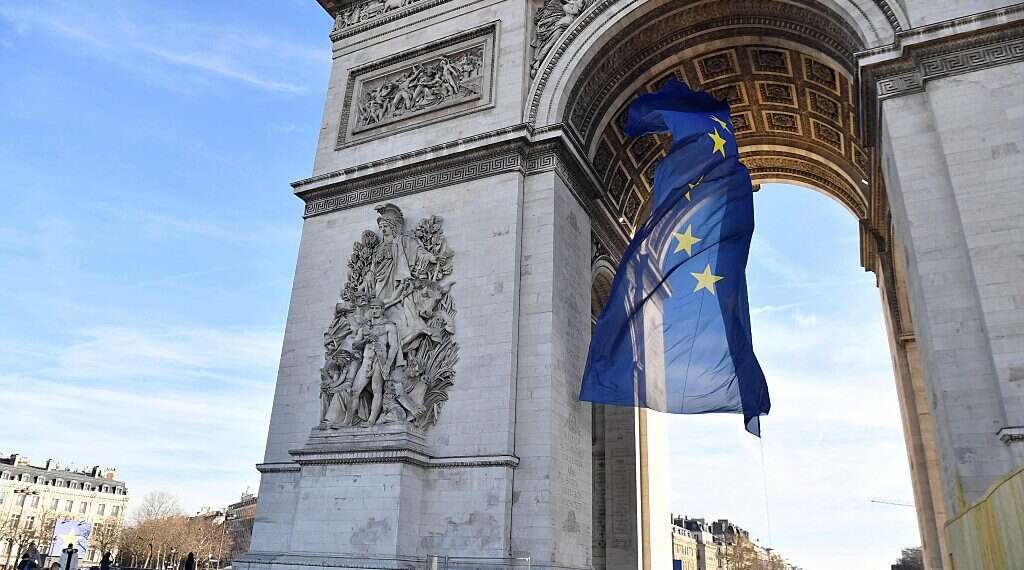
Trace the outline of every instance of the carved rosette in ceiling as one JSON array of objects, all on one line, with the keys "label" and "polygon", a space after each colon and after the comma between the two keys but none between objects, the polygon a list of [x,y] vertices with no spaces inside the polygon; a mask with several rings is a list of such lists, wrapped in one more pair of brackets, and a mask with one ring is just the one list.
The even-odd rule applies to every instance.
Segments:
[{"label": "carved rosette in ceiling", "polygon": [[377,206],[377,231],[367,229],[355,244],[348,262],[348,277],[324,335],[324,361],[321,374],[319,431],[387,424],[407,424],[421,429],[435,425],[454,379],[459,348],[454,338],[456,313],[452,297],[453,252],[448,248],[441,219],[433,215],[408,228],[402,211],[392,203]]}]

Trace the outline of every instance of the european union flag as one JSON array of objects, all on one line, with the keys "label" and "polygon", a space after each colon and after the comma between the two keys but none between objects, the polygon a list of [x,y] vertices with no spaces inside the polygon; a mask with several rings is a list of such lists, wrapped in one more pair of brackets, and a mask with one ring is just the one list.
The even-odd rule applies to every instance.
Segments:
[{"label": "european union flag", "polygon": [[79,556],[84,556],[87,546],[93,524],[85,521],[69,520],[64,519],[57,522],[54,529],[53,539],[48,554],[50,556],[57,557],[61,556],[62,551],[70,545],[73,545]]},{"label": "european union flag", "polygon": [[612,285],[610,298],[594,329],[579,399],[596,403],[644,407],[671,413],[743,412],[747,431],[760,436],[759,416],[769,412],[770,402],[764,375],[753,352],[745,271],[754,224],[752,185],[748,171],[739,161],[728,105],[671,79],[657,92],[639,96],[629,108],[626,135],[641,136],[656,132],[670,132],[673,140],[670,152],[656,168],[652,213],[625,250]]}]

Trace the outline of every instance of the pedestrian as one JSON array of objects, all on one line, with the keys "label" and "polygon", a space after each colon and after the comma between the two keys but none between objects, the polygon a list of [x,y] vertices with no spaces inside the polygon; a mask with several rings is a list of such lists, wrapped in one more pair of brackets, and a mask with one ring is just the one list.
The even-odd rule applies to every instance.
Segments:
[{"label": "pedestrian", "polygon": [[185,561],[183,570],[195,570],[196,566],[195,556],[193,552],[189,552]]},{"label": "pedestrian", "polygon": [[109,551],[103,554],[100,565],[100,570],[110,570],[112,561],[111,553]]}]

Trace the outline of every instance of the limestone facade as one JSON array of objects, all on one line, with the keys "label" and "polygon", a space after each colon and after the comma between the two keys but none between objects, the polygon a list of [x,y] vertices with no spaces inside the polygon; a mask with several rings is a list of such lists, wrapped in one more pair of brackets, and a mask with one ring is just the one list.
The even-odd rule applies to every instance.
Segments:
[{"label": "limestone facade", "polygon": [[[286,570],[325,565],[343,568],[400,568],[433,563],[465,568],[530,561],[532,568],[584,569],[665,567],[672,556],[664,480],[665,435],[655,414],[591,406],[575,401],[594,311],[600,308],[615,261],[648,206],[650,167],[664,151],[665,140],[630,141],[621,136],[622,111],[635,93],[654,88],[671,73],[732,101],[741,153],[756,181],[789,181],[832,195],[860,220],[863,266],[876,274],[888,325],[924,547],[930,569],[945,565],[942,524],[1024,460],[1024,200],[1014,183],[1023,178],[1024,112],[1024,7],[994,0],[795,0],[791,2],[630,0],[320,0],[336,24],[331,36],[333,64],[313,175],[293,184],[305,216],[250,552],[237,562],[243,569]],[[329,433],[318,432],[325,334],[347,279],[349,255],[384,203],[394,204],[411,221],[439,216],[455,261],[451,294],[459,359],[436,424],[349,425]]]},{"label": "limestone facade", "polygon": [[28,458],[18,453],[0,458],[0,517],[3,533],[0,537],[0,564],[12,567],[17,564],[17,556],[32,542],[41,545],[39,549],[44,556],[53,538],[54,523],[62,519],[91,522],[95,534],[88,544],[81,564],[98,564],[103,555],[102,548],[112,548],[115,544],[116,532],[99,530],[104,525],[117,530],[124,523],[129,497],[125,483],[116,480],[116,470],[97,467],[79,471],[59,467],[55,461],[49,459],[41,466],[32,465]]}]

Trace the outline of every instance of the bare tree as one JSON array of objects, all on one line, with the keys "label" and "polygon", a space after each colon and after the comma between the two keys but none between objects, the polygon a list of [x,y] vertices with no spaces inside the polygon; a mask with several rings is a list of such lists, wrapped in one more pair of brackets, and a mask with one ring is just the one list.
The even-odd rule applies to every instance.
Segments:
[{"label": "bare tree", "polygon": [[145,495],[142,503],[135,514],[136,522],[143,522],[155,519],[164,519],[176,516],[181,516],[183,513],[176,495],[162,491],[152,491]]},{"label": "bare tree", "polygon": [[182,516],[171,516],[137,521],[123,529],[117,544],[121,564],[144,568],[164,568],[168,566],[176,567],[189,552],[194,553],[198,561],[214,558],[220,560],[229,557],[233,545],[230,534],[226,532],[222,519],[202,518],[189,518]]},{"label": "bare tree", "polygon": [[102,554],[109,552],[116,554],[117,548],[122,530],[121,522],[115,518],[110,518],[98,523],[94,524],[90,537],[90,545],[98,550]]}]

